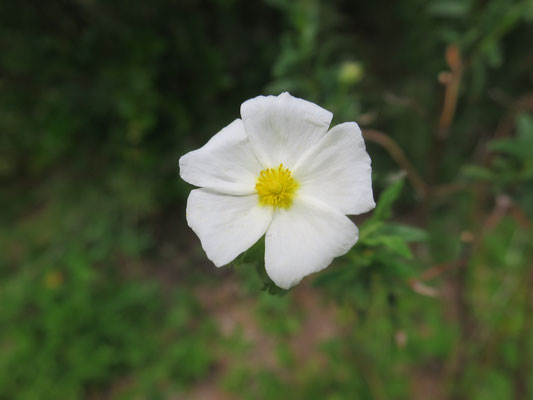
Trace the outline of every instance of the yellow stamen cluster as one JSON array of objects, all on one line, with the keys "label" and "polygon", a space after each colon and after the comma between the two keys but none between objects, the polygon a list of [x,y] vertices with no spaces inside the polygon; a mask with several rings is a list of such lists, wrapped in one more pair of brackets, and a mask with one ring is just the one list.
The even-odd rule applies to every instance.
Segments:
[{"label": "yellow stamen cluster", "polygon": [[259,201],[261,205],[288,208],[292,205],[294,195],[299,186],[298,182],[291,176],[291,171],[281,164],[276,168],[269,168],[261,171],[256,183],[255,188],[259,196]]}]

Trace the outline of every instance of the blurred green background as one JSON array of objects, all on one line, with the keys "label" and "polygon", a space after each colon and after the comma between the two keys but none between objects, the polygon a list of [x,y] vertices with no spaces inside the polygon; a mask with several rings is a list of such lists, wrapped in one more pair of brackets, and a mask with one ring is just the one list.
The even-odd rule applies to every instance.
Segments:
[{"label": "blurred green background", "polygon": [[[533,399],[533,6],[531,0],[407,0],[403,1],[293,0],[162,0],[141,2],[92,0],[3,0],[0,11],[0,399],[376,399]],[[208,261],[185,221],[185,203],[191,187],[178,178],[178,156],[198,147],[239,115],[240,104],[250,97],[284,91],[317,103],[334,112],[334,123],[356,120],[363,128],[372,160],[376,211],[354,218],[361,230],[361,242],[329,268],[281,296],[264,292],[252,262],[242,258],[234,267],[217,269]]]}]

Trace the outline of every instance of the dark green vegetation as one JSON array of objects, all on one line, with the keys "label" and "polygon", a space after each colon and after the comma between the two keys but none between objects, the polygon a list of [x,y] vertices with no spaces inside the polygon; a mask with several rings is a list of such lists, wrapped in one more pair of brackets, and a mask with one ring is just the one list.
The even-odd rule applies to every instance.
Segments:
[{"label": "dark green vegetation", "polygon": [[[340,1],[299,0],[127,1],[1,1],[0,5],[0,399],[271,399],[533,399],[533,203],[533,8],[531,0]],[[238,267],[216,270],[206,259],[183,217],[189,187],[177,177],[177,157],[198,146],[238,116],[240,103],[255,95],[285,91],[309,99],[335,112],[334,124],[355,119],[364,129],[374,168],[374,188],[380,206],[368,216],[358,217],[362,240],[348,255],[283,296],[265,293],[253,266],[242,259]]]}]

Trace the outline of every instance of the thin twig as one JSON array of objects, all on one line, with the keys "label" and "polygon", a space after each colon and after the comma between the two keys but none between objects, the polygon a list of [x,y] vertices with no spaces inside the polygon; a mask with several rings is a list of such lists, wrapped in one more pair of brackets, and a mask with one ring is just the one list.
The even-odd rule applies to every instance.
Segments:
[{"label": "thin twig", "polygon": [[[463,65],[458,46],[453,43],[446,48],[445,58],[447,63],[450,68],[450,72],[444,72],[439,75],[439,81],[445,85],[445,92],[443,105],[436,134],[433,140],[432,150],[430,151],[429,172],[427,179],[430,188],[432,187],[436,179],[441,162],[444,148],[444,144],[449,135],[449,129],[455,116],[457,105],[460,84],[463,73]],[[427,203],[430,203],[431,192],[427,199]]]},{"label": "thin twig", "polygon": [[405,154],[401,147],[391,137],[380,131],[369,129],[365,129],[362,134],[366,140],[376,143],[384,147],[391,156],[406,173],[408,179],[413,186],[418,196],[422,198],[427,194],[427,186],[426,184],[414,166]]},{"label": "thin twig", "polygon": [[459,93],[459,87],[463,72],[463,65],[458,46],[454,44],[447,46],[445,55],[446,61],[451,70],[448,81],[444,82],[445,86],[445,97],[438,128],[438,135],[444,139],[446,139],[449,134],[449,128],[454,118],[457,106],[457,102]]}]

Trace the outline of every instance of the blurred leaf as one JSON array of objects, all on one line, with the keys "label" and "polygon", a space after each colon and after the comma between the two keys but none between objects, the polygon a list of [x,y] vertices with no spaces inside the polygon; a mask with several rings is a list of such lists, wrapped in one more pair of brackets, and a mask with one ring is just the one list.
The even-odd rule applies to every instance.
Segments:
[{"label": "blurred leaf", "polygon": [[527,158],[530,154],[529,148],[525,147],[523,142],[513,139],[501,139],[493,141],[488,145],[489,149],[496,152],[500,152],[509,154],[523,159]]},{"label": "blurred leaf", "polygon": [[406,242],[420,242],[428,240],[428,236],[427,232],[422,229],[418,228],[409,225],[390,223],[388,223],[383,227],[382,232],[387,235],[395,236],[401,239]]},{"label": "blurred leaf", "polygon": [[388,187],[380,196],[376,207],[372,215],[371,220],[384,220],[390,218],[392,211],[392,207],[394,203],[399,196],[403,188],[404,180],[399,180]]},{"label": "blurred leaf", "polygon": [[436,1],[432,1],[427,10],[429,14],[440,17],[457,18],[461,18],[465,17],[469,10],[470,6],[469,1],[461,0],[440,0]]},{"label": "blurred leaf", "polygon": [[533,114],[521,113],[517,116],[516,120],[518,137],[519,137],[521,141],[528,143],[533,143]]},{"label": "blurred leaf", "polygon": [[467,177],[472,179],[481,180],[487,180],[489,181],[494,179],[494,173],[489,169],[484,167],[472,165],[467,165],[462,168],[462,173]]},{"label": "blurred leaf", "polygon": [[377,246],[382,245],[386,248],[390,250],[400,256],[408,258],[412,258],[412,254],[404,238],[398,236],[394,236],[376,235],[375,237],[366,239],[365,244],[372,246]]}]

